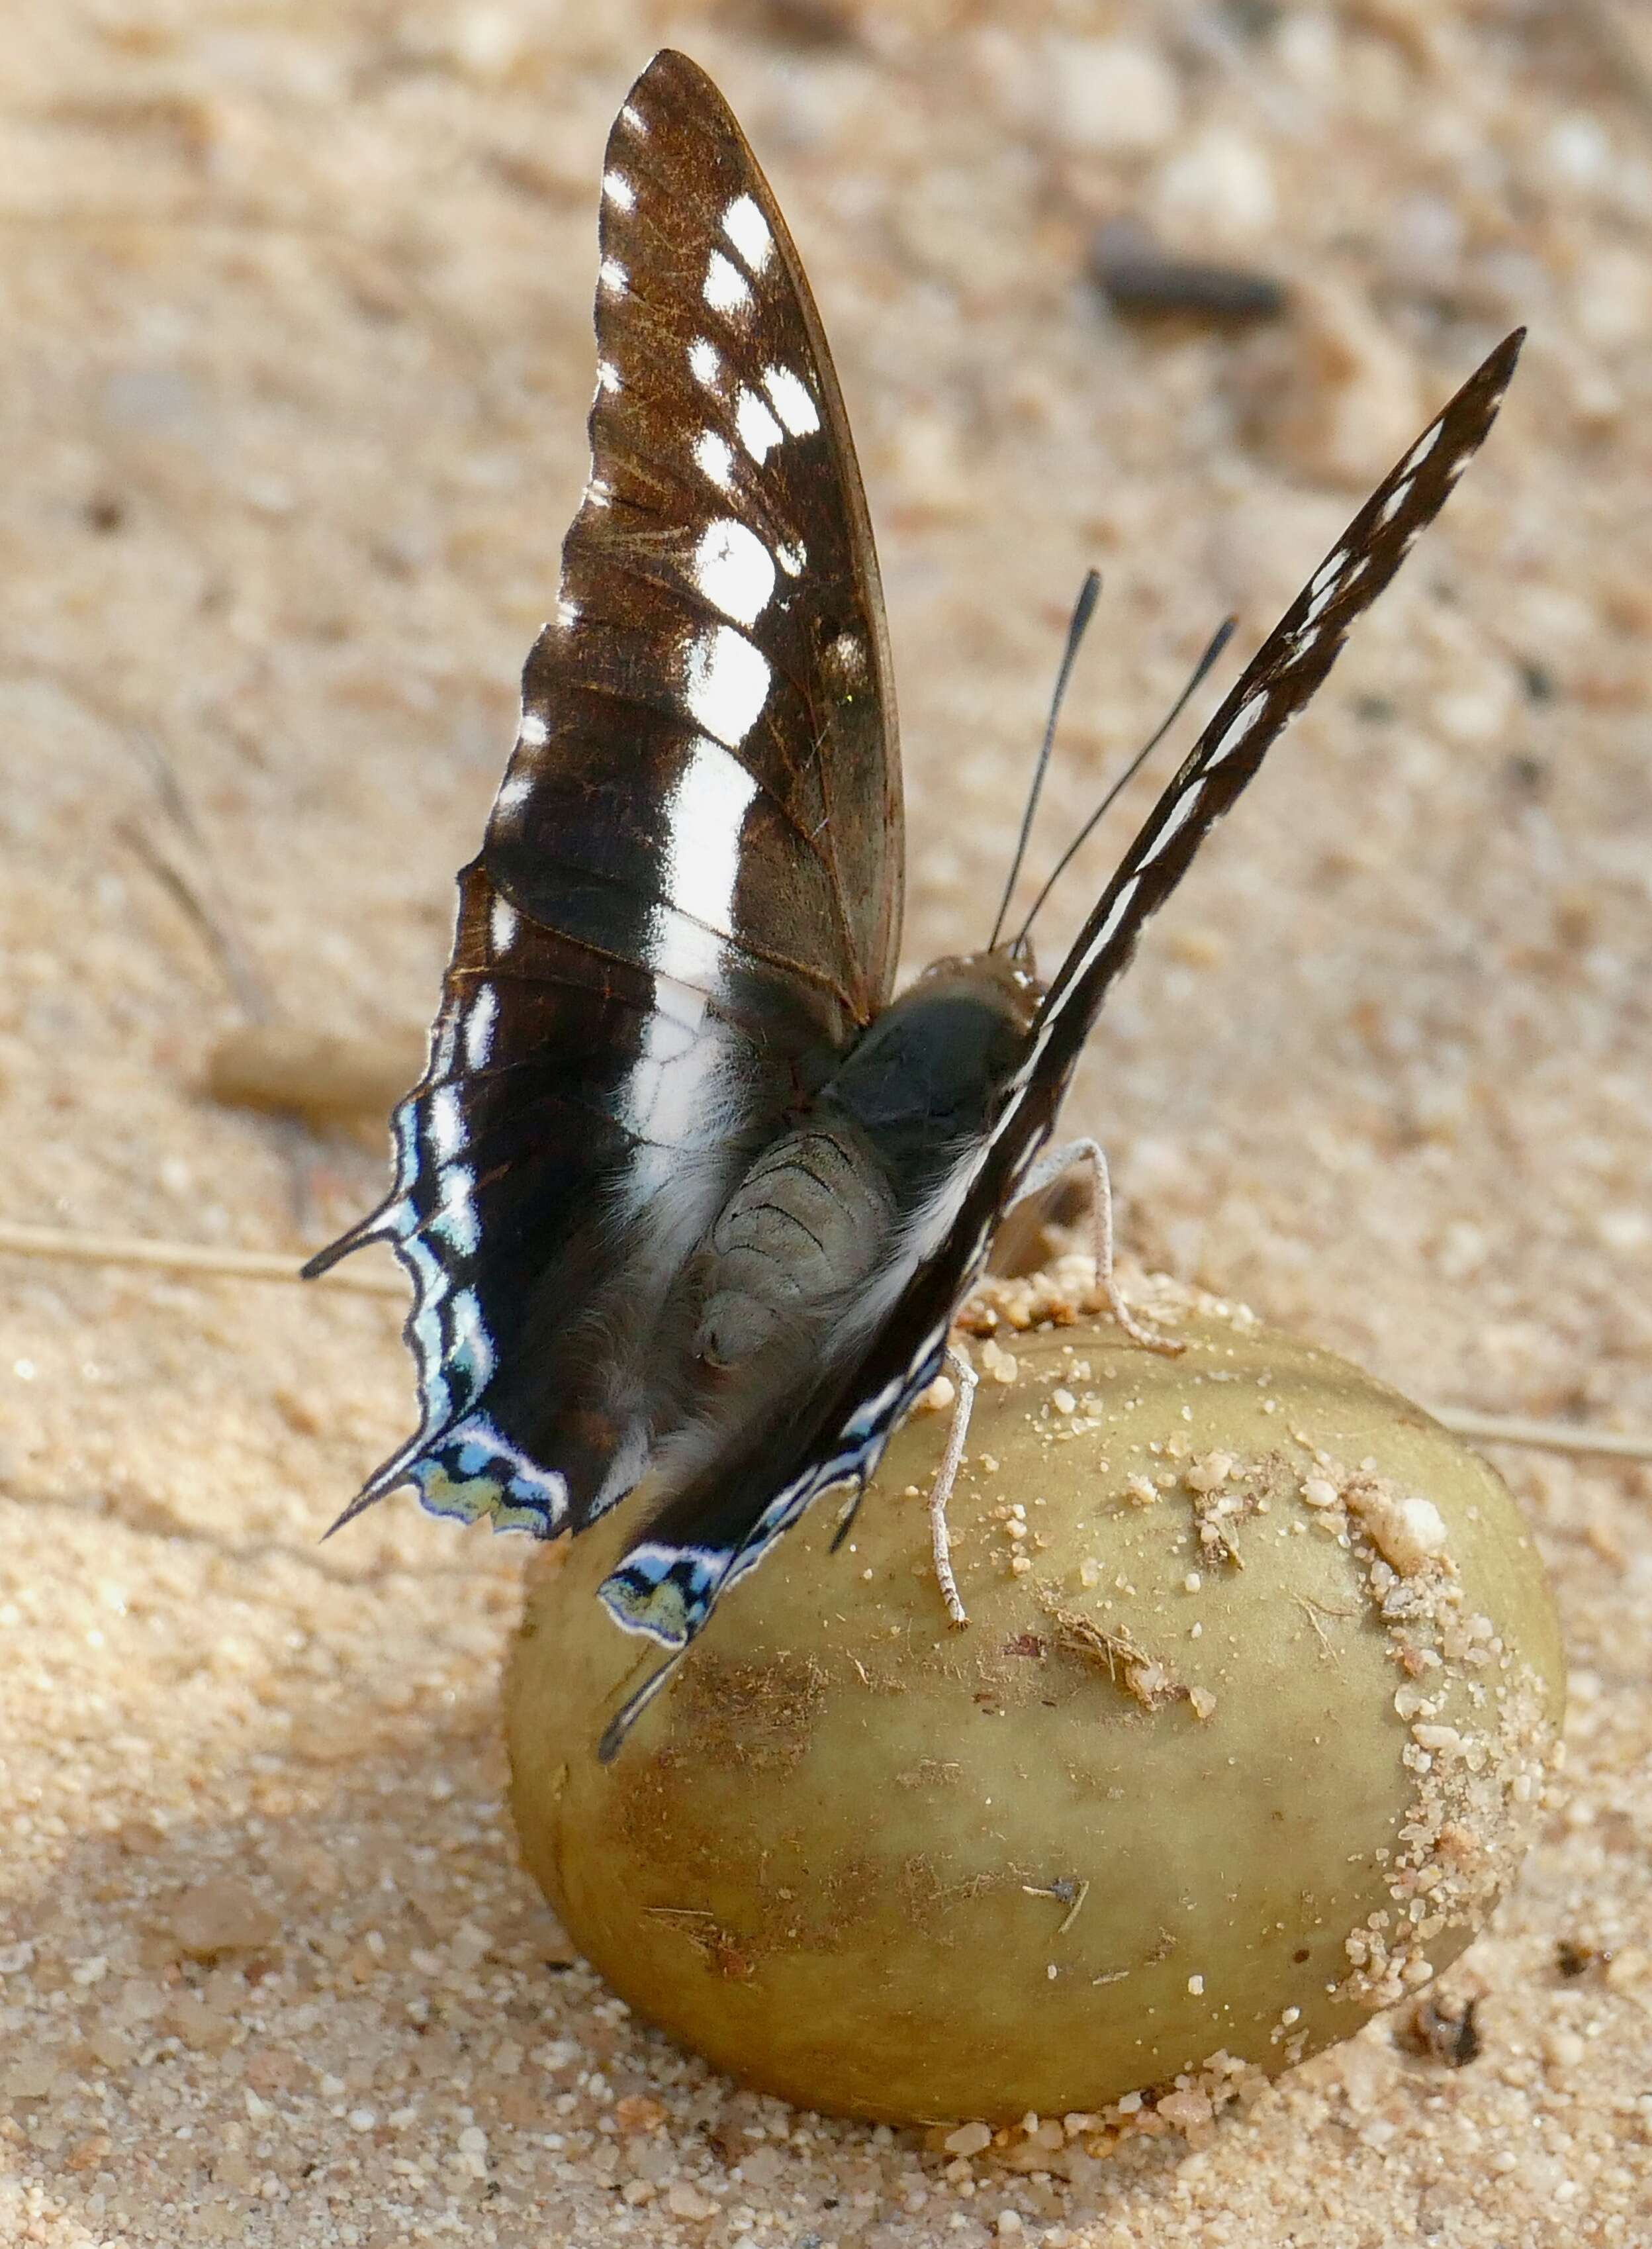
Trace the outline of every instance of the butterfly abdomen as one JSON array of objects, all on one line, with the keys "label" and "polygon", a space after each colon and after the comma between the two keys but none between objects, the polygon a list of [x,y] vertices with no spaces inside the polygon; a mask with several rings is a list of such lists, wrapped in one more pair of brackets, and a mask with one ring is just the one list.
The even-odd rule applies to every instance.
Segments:
[{"label": "butterfly abdomen", "polygon": [[730,1368],[743,1364],[798,1320],[834,1306],[874,1269],[897,1221],[895,1199],[866,1136],[844,1124],[818,1123],[788,1132],[760,1154],[716,1219],[701,1268],[703,1298],[696,1348],[709,1365]]},{"label": "butterfly abdomen", "polygon": [[899,1261],[938,1194],[943,1197],[961,1155],[977,1149],[1001,1101],[1003,1089],[1025,1053],[1035,988],[997,956],[938,965],[874,1021],[830,1078],[805,1120],[759,1153],[715,1222],[699,1262],[702,1296],[696,1348],[711,1366],[741,1366],[784,1337],[856,1327],[854,1292]]}]

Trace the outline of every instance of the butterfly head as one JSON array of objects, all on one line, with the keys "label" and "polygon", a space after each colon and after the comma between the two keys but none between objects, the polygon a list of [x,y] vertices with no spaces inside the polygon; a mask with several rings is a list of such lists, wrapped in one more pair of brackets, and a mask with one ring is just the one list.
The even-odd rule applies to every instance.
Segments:
[{"label": "butterfly head", "polygon": [[997,948],[997,954],[1004,959],[1013,978],[1025,988],[1032,992],[1041,1000],[1045,988],[1038,978],[1034,952],[1027,928],[1024,927],[1007,945],[1002,944]]},{"label": "butterfly head", "polygon": [[1028,1033],[1036,1020],[1045,987],[1038,979],[1031,943],[1024,934],[1012,941],[968,954],[946,957],[933,963],[918,976],[906,997],[924,994],[965,996],[972,1008],[1002,1018],[1005,1027],[1019,1036]]}]

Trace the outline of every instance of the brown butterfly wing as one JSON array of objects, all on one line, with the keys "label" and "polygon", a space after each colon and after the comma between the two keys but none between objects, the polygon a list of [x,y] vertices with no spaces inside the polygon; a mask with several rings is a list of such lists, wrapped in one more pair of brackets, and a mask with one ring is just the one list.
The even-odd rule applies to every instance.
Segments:
[{"label": "brown butterfly wing", "polygon": [[902,851],[900,780],[881,599],[866,506],[835,375],[796,251],[752,154],[716,90],[692,62],[666,52],[639,79],[614,126],[604,164],[591,479],[565,545],[559,603],[526,663],[520,732],[477,859],[461,876],[461,919],[426,1076],[396,1114],[397,1184],[387,1206],[316,1263],[374,1237],[391,1241],[416,1283],[408,1335],[421,1372],[422,1428],[367,1484],[358,1506],[408,1480],[436,1510],[553,1531],[589,1520],[637,1481],[657,1441],[706,1402],[704,1370],[663,1323],[672,1285],[749,1159],[888,998],[900,939]]}]

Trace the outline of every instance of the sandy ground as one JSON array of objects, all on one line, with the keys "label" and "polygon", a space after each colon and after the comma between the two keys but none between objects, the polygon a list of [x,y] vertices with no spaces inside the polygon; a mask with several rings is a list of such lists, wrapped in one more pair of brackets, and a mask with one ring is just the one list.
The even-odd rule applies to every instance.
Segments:
[{"label": "sandy ground", "polygon": [[[912,845],[908,958],[981,941],[1073,588],[1091,561],[1108,579],[1047,803],[1045,838],[1068,832],[1230,605],[1258,636],[1386,464],[1503,328],[1531,321],[1528,356],[1491,450],[1155,932],[1099,1036],[1069,1116],[1109,1142],[1134,1248],[1442,1401],[1652,1427],[1647,1212],[1652,807],[1644,716],[1652,287],[1652,58],[1633,9],[1370,0],[1340,8],[916,5],[267,5],[128,0],[44,9],[0,10],[5,328],[0,634],[0,1088],[10,1219],[291,1250],[324,1238],[377,1193],[378,1152],[304,1140],[202,1097],[206,1056],[240,1014],[225,975],[149,863],[175,840],[145,736],[188,790],[236,926],[284,1016],[355,1038],[426,1019],[448,938],[452,870],[474,849],[583,469],[596,173],[606,125],[632,73],[669,36],[717,74],[771,170],[833,334],[879,529],[902,698]],[[1652,1972],[1648,1945],[1649,1472],[1506,1455],[1558,1578],[1574,1665],[1570,1794],[1451,1992],[1481,1995],[1482,2057],[1459,2072],[1403,2054],[1379,2024],[1189,2149],[1177,2135],[1138,2144],[1080,2185],[754,2102],[664,2046],[572,1960],[512,1855],[495,1702],[522,1549],[421,1520],[405,1495],[325,1548],[317,1536],[410,1411],[393,1301],[5,1260],[0,1312],[1,2239],[49,2244],[733,2243],[879,2248],[1033,2238],[1102,2249],[1652,2243]],[[1294,319],[1250,338],[1117,325],[1082,278],[1090,230],[1121,211],[1295,285]],[[1052,953],[1106,867],[1100,845],[1048,918]]]}]

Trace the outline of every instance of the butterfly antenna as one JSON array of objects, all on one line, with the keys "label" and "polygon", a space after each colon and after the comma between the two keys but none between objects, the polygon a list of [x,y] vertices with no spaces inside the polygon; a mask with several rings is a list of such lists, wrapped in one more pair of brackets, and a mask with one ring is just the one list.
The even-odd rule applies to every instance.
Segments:
[{"label": "butterfly antenna", "polygon": [[1018,844],[987,950],[995,948],[1023,863],[1047,767],[1062,703],[1077,654],[1095,609],[1101,585],[1100,574],[1093,569],[1087,572],[1073,609],[1034,776],[1027,797]]},{"label": "butterfly antenna", "polygon": [[1114,801],[1172,727],[1222,653],[1237,626],[1237,618],[1230,616],[1217,629],[1172,708],[1146,743],[1122,772],[1063,854],[1039,891],[1015,942],[1018,947],[1025,940],[1033,922],[1062,873]]}]

